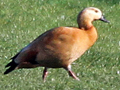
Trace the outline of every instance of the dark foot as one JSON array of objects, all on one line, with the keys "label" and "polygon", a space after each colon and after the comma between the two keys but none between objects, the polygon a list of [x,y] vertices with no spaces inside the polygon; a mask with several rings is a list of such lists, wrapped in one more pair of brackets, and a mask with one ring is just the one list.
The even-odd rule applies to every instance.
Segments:
[{"label": "dark foot", "polygon": [[46,66],[43,72],[43,76],[42,77],[44,81],[44,83],[48,74]]}]

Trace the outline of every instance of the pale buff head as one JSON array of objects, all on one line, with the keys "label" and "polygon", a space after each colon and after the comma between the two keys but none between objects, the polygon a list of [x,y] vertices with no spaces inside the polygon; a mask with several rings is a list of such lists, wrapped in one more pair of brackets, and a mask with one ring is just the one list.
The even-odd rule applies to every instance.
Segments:
[{"label": "pale buff head", "polygon": [[104,18],[102,13],[100,9],[93,7],[89,7],[84,9],[78,14],[78,18],[77,21],[79,25],[82,24],[90,23],[96,20],[100,20],[108,23],[110,21],[108,21]]}]

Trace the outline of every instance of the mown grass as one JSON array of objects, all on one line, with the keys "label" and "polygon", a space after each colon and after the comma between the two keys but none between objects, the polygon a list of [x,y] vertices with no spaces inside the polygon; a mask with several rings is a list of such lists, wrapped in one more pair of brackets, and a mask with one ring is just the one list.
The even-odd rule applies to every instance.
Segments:
[{"label": "mown grass", "polygon": [[[120,30],[120,22],[119,18],[120,14],[120,7],[119,9],[120,1],[118,0],[63,0],[0,0],[0,56],[0,89],[3,90],[120,90],[119,81],[120,83],[120,34],[119,36]],[[79,12],[84,8],[91,6],[100,8],[104,13],[106,17],[111,23],[107,24],[103,22],[97,21],[93,23],[98,30],[99,38],[94,46],[90,49],[79,59],[72,65],[73,70],[77,75],[80,79],[80,81],[73,80],[71,77],[69,77],[66,71],[62,69],[49,69],[49,74],[45,83],[41,80],[43,68],[42,67],[33,69],[27,69],[17,70],[7,75],[2,75],[5,70],[4,66],[8,63],[10,58],[14,55],[22,48],[42,33],[52,28],[60,26],[77,26],[76,19]]]}]

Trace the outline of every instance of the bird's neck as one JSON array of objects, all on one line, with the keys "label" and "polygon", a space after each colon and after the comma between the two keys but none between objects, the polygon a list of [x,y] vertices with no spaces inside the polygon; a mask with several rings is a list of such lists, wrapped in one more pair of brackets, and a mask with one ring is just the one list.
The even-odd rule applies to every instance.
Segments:
[{"label": "bird's neck", "polygon": [[82,21],[78,22],[78,27],[83,30],[88,30],[92,28],[93,26],[92,22],[91,22],[88,20],[80,20]]},{"label": "bird's neck", "polygon": [[81,30],[85,30],[89,37],[91,44],[92,44],[96,41],[98,37],[96,28],[95,28],[90,20],[86,19],[82,20],[81,19],[79,23],[78,21],[78,25]]}]

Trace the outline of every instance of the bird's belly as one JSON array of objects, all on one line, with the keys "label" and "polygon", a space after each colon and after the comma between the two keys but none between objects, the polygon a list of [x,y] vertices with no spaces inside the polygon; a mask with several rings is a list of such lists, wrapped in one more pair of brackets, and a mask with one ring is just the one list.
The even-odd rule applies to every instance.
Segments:
[{"label": "bird's belly", "polygon": [[63,66],[60,61],[62,61],[54,58],[52,59],[40,60],[38,61],[39,65],[39,66],[51,68],[59,68],[63,67]]},{"label": "bird's belly", "polygon": [[65,67],[69,65],[80,57],[87,49],[87,48],[82,49],[78,47],[74,46],[76,47],[69,46],[72,48],[68,48],[68,46],[67,45],[65,49],[62,44],[62,47],[58,46],[61,48],[57,48],[57,45],[56,47],[54,46],[55,47],[51,46],[47,47],[47,49],[46,49],[41,53],[38,54],[36,62],[37,61],[38,62],[40,66],[52,68],[58,68]]}]

